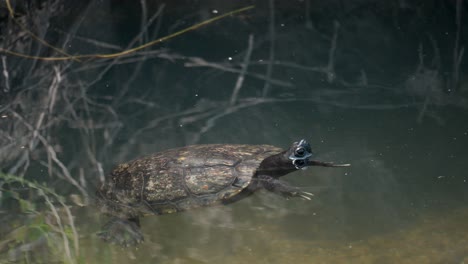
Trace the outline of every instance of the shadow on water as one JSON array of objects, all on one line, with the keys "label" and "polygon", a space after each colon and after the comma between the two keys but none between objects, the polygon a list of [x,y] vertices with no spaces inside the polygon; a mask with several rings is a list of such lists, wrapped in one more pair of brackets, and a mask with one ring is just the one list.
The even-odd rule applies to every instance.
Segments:
[{"label": "shadow on water", "polygon": [[[291,5],[278,1],[255,1],[256,8],[248,13],[231,17],[146,50],[117,59],[80,62],[45,62],[0,55],[3,72],[0,83],[12,84],[0,91],[0,173],[0,262],[53,263],[342,263],[468,263],[468,193],[467,158],[468,134],[466,61],[462,47],[467,35],[466,19],[460,30],[455,29],[453,18],[466,13],[465,1],[439,1],[421,4],[417,1],[400,1],[378,4],[371,1],[305,1]],[[311,168],[288,175],[283,179],[314,194],[313,200],[286,199],[263,190],[234,204],[166,215],[145,217],[141,222],[146,241],[135,248],[123,248],[102,242],[95,234],[108,219],[91,205],[82,207],[114,165],[154,152],[189,144],[220,143],[264,144],[285,147],[302,138],[309,141],[318,159],[353,164],[345,168]],[[66,47],[68,52],[112,52],[172,33],[238,7],[206,1],[180,8],[175,2],[144,1],[113,4],[109,1],[83,1],[75,16],[51,15],[51,32],[43,36]],[[0,12],[0,30],[9,29],[13,33],[0,39],[2,47],[24,51],[47,52],[31,43],[28,49],[18,44],[24,31]],[[42,6],[16,4],[17,15],[34,22],[43,12]],[[50,11],[65,10],[49,5]],[[437,23],[424,19],[429,14]],[[0,11],[9,14],[1,3]]]}]

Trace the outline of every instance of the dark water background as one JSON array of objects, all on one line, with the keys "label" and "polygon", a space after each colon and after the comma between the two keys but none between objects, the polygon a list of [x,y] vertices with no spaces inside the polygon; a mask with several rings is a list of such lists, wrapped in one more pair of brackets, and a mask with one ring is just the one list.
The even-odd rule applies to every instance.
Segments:
[{"label": "dark water background", "polygon": [[[313,201],[289,200],[263,191],[227,207],[205,208],[185,213],[142,218],[145,242],[137,248],[124,249],[100,241],[95,234],[107,219],[91,206],[71,206],[79,239],[79,253],[66,261],[82,263],[435,263],[468,263],[468,177],[466,173],[468,166],[468,80],[466,56],[462,57],[458,71],[454,66],[454,48],[460,54],[468,36],[468,5],[461,0],[457,46],[457,1],[259,1],[251,2],[185,1],[157,2],[119,1],[93,1],[66,4],[65,14],[51,17],[48,37],[58,45],[63,43],[67,30],[73,35],[66,49],[69,54],[108,53],[118,50],[102,46],[104,42],[124,49],[141,30],[141,20],[146,12],[148,20],[161,7],[161,13],[132,47],[175,32],[219,14],[253,4],[255,9],[222,20],[118,60],[89,60],[67,64],[38,63],[33,70],[53,71],[53,65],[59,65],[67,79],[57,105],[67,115],[66,99],[83,91],[90,100],[86,106],[80,98],[75,105],[77,119],[65,119],[49,130],[40,130],[60,150],[59,157],[92,198],[104,175],[117,164],[149,153],[190,144],[217,143],[268,144],[285,147],[302,138],[308,139],[319,159],[353,164],[348,168],[313,168],[288,175],[285,180],[315,194]],[[17,209],[17,200],[3,198],[0,217],[8,223],[2,230],[2,261],[37,262],[55,259],[62,261],[61,253],[51,252],[50,247],[63,247],[60,236],[51,234],[39,246],[21,247],[33,243],[12,231],[35,222],[30,215]],[[72,195],[82,195],[68,180],[49,174],[47,156],[39,144],[22,176],[49,186],[73,205]],[[254,37],[248,69],[235,104],[229,105],[248,46],[249,34]],[[3,126],[12,121],[7,102],[25,93],[19,88],[3,94]],[[3,173],[21,173],[11,169],[22,152],[1,166]],[[26,195],[41,209],[47,211],[43,199]],[[8,60],[26,67],[30,62],[7,56]],[[17,149],[30,137],[14,138]],[[336,39],[331,69],[329,58],[335,35]],[[268,60],[272,57],[275,62],[268,75]],[[85,39],[102,41],[100,45],[88,43]],[[32,111],[45,108],[39,102]],[[18,88],[28,85],[27,79]],[[33,100],[40,101],[40,93]],[[35,116],[25,111],[24,116]]]}]

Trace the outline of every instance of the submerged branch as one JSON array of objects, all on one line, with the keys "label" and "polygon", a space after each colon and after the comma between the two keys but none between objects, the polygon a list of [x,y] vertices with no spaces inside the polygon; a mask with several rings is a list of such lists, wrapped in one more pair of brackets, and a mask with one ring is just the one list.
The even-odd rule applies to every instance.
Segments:
[{"label": "submerged branch", "polygon": [[231,96],[230,103],[230,107],[234,106],[237,100],[238,95],[244,81],[245,75],[247,72],[248,67],[253,47],[254,36],[250,33],[248,41],[248,46],[247,51],[245,55],[241,71],[237,80]]}]

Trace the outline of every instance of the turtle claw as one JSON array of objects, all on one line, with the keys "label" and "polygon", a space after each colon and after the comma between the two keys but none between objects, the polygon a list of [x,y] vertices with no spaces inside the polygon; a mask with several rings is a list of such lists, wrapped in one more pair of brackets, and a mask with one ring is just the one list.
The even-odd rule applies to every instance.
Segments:
[{"label": "turtle claw", "polygon": [[288,199],[292,197],[298,197],[308,201],[313,200],[310,198],[314,196],[314,194],[308,192],[302,191],[289,191],[291,192],[286,192],[282,195],[285,196],[287,200]]},{"label": "turtle claw", "polygon": [[105,224],[102,231],[96,235],[105,241],[110,243],[117,244],[123,247],[131,247],[143,242],[144,238],[138,226],[135,222],[122,219],[118,218],[112,218],[109,222]]},{"label": "turtle claw", "polygon": [[310,201],[312,196],[314,196],[314,194],[307,192],[302,191],[296,194],[298,195],[296,196],[300,197],[305,200],[309,200]]}]

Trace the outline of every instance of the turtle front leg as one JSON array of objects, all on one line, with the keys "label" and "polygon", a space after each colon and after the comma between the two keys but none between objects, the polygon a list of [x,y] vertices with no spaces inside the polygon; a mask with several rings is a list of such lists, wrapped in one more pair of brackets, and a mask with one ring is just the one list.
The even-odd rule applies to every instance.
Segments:
[{"label": "turtle front leg", "polygon": [[103,226],[102,231],[97,234],[100,238],[107,242],[118,244],[125,247],[134,246],[144,241],[144,238],[140,230],[139,225],[139,218],[131,218],[127,220],[121,218],[113,217]]},{"label": "turtle front leg", "polygon": [[311,200],[311,197],[314,196],[312,193],[306,192],[297,187],[292,186],[285,182],[273,177],[265,175],[261,175],[258,177],[259,185],[267,190],[280,195],[287,199],[293,197],[299,197],[306,200]]}]

